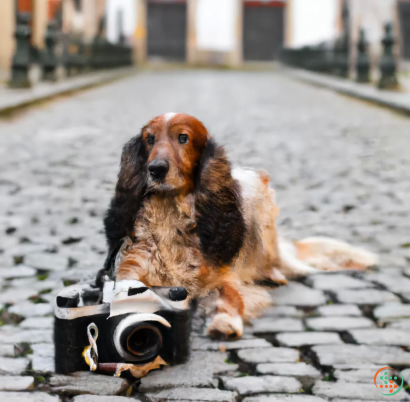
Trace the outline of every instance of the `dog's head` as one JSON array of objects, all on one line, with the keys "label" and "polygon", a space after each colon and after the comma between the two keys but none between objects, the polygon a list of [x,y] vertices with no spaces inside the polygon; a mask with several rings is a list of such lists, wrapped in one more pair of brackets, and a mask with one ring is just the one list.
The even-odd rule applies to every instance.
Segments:
[{"label": "dog's head", "polygon": [[195,118],[186,114],[178,113],[168,113],[154,118],[143,128],[139,137],[135,141],[138,146],[126,146],[125,153],[135,153],[131,158],[140,160],[139,165],[144,167],[137,172],[140,177],[140,181],[146,182],[146,189],[147,193],[160,192],[188,193],[194,190],[194,176],[203,151],[209,139],[209,135],[203,124]]},{"label": "dog's head", "polygon": [[197,232],[200,239],[202,252],[216,264],[228,264],[242,246],[245,229],[245,225],[241,210],[241,201],[238,185],[231,175],[231,168],[223,148],[216,145],[201,122],[195,118],[186,114],[167,113],[151,120],[142,130],[140,134],[133,138],[124,146],[121,161],[121,167],[116,188],[116,192],[105,220],[106,231],[111,250],[117,249],[125,236],[129,236],[132,231],[138,211],[145,197],[153,193],[167,193],[175,196],[193,194],[195,201],[195,217],[197,225]]}]

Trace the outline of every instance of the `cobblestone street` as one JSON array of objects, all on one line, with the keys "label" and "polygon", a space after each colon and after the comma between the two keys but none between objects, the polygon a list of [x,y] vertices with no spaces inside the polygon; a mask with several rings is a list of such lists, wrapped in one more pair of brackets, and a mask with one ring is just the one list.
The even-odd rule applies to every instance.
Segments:
[{"label": "cobblestone street", "polygon": [[[129,78],[40,105],[0,121],[0,402],[126,402],[126,394],[142,401],[297,402],[410,400],[410,119],[387,110],[298,82],[274,72],[247,72],[215,70],[165,70],[142,72]],[[247,328],[241,341],[215,342],[203,336],[204,324],[195,320],[192,357],[188,364],[158,370],[133,383],[121,378],[85,373],[69,376],[54,375],[53,324],[53,300],[62,287],[93,276],[104,262],[106,249],[102,219],[114,189],[122,145],[155,115],[170,111],[190,113],[200,119],[219,143],[224,144],[234,164],[263,168],[269,172],[281,211],[279,224],[282,234],[294,239],[314,235],[329,235],[379,253],[382,262],[376,269],[363,273],[316,275],[272,291],[274,306]],[[372,379],[376,372],[385,365],[400,369],[406,383],[397,395],[381,396]]]}]

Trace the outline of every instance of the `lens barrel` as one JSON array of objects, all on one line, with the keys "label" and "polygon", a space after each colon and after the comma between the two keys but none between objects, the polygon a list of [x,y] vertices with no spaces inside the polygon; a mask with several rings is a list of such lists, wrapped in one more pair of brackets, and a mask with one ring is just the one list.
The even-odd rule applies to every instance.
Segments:
[{"label": "lens barrel", "polygon": [[139,322],[123,328],[117,339],[120,347],[129,357],[133,361],[143,361],[155,358],[158,354],[163,344],[163,337],[161,331],[155,323],[149,322]]}]

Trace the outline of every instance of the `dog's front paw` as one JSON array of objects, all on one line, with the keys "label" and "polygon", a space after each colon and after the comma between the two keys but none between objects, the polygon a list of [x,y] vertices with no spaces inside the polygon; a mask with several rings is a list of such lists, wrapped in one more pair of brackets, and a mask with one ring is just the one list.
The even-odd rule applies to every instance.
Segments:
[{"label": "dog's front paw", "polygon": [[219,313],[214,316],[212,321],[210,325],[207,330],[207,335],[211,337],[215,338],[236,339],[242,336],[243,332],[243,322],[241,316],[236,316],[234,317],[226,313]]}]

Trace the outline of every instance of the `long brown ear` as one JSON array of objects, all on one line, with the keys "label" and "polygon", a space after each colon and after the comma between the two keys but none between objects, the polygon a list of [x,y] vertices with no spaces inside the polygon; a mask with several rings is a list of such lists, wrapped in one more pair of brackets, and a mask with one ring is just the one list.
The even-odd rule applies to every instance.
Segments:
[{"label": "long brown ear", "polygon": [[112,199],[104,221],[105,231],[109,249],[108,255],[105,264],[105,270],[111,268],[112,262],[124,238],[132,232],[135,220],[143,199],[146,187],[147,156],[141,134],[128,141],[123,148],[121,160],[121,166],[115,191],[115,195]]},{"label": "long brown ear", "polygon": [[213,140],[209,139],[202,154],[198,172],[195,194],[195,202],[197,226],[197,232],[199,236],[202,251],[206,258],[212,263],[219,266],[229,264],[238,253],[244,242],[246,227],[241,208],[242,202],[238,184],[231,175],[231,167],[223,148],[216,145]]}]

